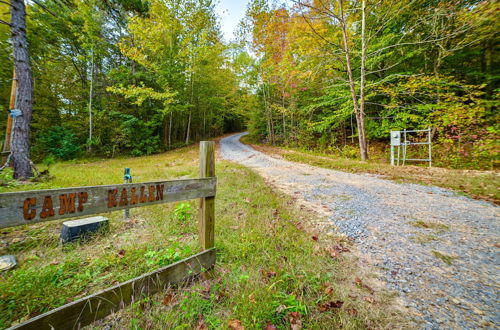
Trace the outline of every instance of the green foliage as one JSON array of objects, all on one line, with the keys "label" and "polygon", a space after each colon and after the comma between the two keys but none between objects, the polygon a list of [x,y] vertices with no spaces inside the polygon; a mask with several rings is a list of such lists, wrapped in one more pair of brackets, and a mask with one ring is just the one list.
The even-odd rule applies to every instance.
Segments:
[{"label": "green foliage", "polygon": [[273,296],[274,300],[273,301],[273,307],[278,310],[281,317],[285,317],[290,312],[297,312],[303,315],[307,315],[307,307],[297,299],[295,295],[291,294],[286,294],[279,292]]},{"label": "green foliage", "polygon": [[185,202],[181,202],[175,207],[174,214],[173,214],[176,219],[182,222],[186,222],[192,219],[193,215],[193,209],[191,203]]},{"label": "green foliage", "polygon": [[158,128],[158,122],[154,121],[144,121],[132,115],[117,114],[116,118],[120,120],[120,127],[123,135],[122,146],[130,150],[133,156],[148,155],[159,151],[161,147],[159,138],[155,133]]},{"label": "green foliage", "polygon": [[[213,3],[209,1],[185,0],[180,1],[140,0],[101,1],[97,0],[73,0],[63,4],[56,0],[42,0],[43,4],[54,16],[35,3],[28,2],[27,30],[36,32],[28,34],[31,59],[35,83],[33,118],[31,127],[32,159],[40,162],[48,153],[46,142],[48,136],[53,134],[52,127],[63,127],[73,132],[76,138],[70,142],[80,148],[80,154],[65,145],[65,152],[57,153],[49,151],[59,158],[67,159],[82,155],[90,149],[92,155],[113,157],[122,154],[142,155],[182,146],[190,142],[213,137],[231,131],[243,129],[245,117],[251,104],[252,96],[248,88],[239,86],[245,70],[252,62],[248,54],[236,45],[225,44],[221,36]],[[0,44],[5,51],[0,52],[0,110],[8,106],[12,79],[12,68],[9,26],[0,23]],[[10,16],[6,8],[0,15],[0,19],[8,23]],[[89,139],[90,111],[92,112],[92,140]],[[0,123],[0,130],[6,126],[4,118]]]},{"label": "green foliage", "polygon": [[492,99],[485,99],[485,85],[480,86],[468,84],[448,76],[422,76],[412,77],[381,87],[380,92],[390,97],[390,102],[381,114],[392,119],[382,121],[382,125],[389,130],[410,127],[420,128],[433,127],[435,131],[433,139],[437,142],[435,149],[437,155],[443,154],[447,157],[436,157],[436,165],[458,168],[489,168],[493,169],[498,158],[498,115],[495,110],[499,106],[498,95],[494,94]]},{"label": "green foliage", "polygon": [[[254,0],[250,5],[244,22],[249,44],[260,58],[254,70],[260,79],[255,88],[260,102],[249,118],[249,130],[252,136],[268,143],[326,151],[348,157],[342,150],[357,146],[358,130],[351,90],[341,25],[337,18],[342,4],[347,33],[352,81],[358,104],[364,103],[365,131],[371,143],[383,142],[387,144],[390,130],[434,127],[435,166],[491,169],[498,168],[498,115],[499,66],[494,47],[498,42],[498,24],[495,13],[500,8],[497,2],[485,1],[427,2],[429,1],[366,2],[366,38],[363,44],[361,30],[361,6],[356,2],[325,1],[288,6],[269,1]],[[365,66],[365,102],[361,101],[362,62]],[[366,45],[366,58],[362,61],[362,44]]]},{"label": "green foliage", "polygon": [[1,171],[0,172],[0,186],[7,187],[14,187],[19,186],[19,184],[13,177],[13,170],[9,167]]},{"label": "green foliage", "polygon": [[[78,142],[77,136],[68,128],[57,126],[53,126],[45,132],[37,139],[35,149],[36,150],[46,155],[53,155],[53,156],[63,160],[67,160],[76,157],[81,148]],[[42,157],[36,157],[40,159]]]},{"label": "green foliage", "polygon": [[49,154],[42,160],[42,164],[46,166],[48,169],[51,165],[55,164],[56,160],[55,156],[53,154]]},{"label": "green foliage", "polygon": [[181,256],[187,256],[192,254],[192,249],[188,246],[181,249],[178,243],[173,243],[170,247],[157,250],[149,250],[143,255],[146,259],[146,264],[149,266],[157,266],[161,267],[175,262],[181,260]]}]

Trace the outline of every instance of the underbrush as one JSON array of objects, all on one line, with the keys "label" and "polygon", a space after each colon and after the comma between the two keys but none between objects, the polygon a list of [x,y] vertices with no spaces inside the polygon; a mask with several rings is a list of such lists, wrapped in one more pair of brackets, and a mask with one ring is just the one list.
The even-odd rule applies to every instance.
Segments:
[{"label": "underbrush", "polygon": [[[162,293],[136,301],[133,305],[95,324],[89,328],[124,328],[145,329],[168,328],[223,328],[241,325],[251,329],[272,326],[283,328],[295,327],[332,329],[337,328],[392,328],[401,326],[402,316],[393,309],[391,297],[370,284],[372,274],[357,269],[355,257],[348,253],[351,244],[340,237],[314,233],[313,225],[316,216],[296,207],[291,198],[277,194],[254,172],[228,162],[217,162],[218,190],[216,201],[216,236],[217,261],[215,268],[197,279]],[[197,241],[195,213],[197,203],[192,202],[131,209],[132,220],[124,221],[121,211],[108,214],[111,221],[110,231],[88,241],[74,243],[62,249],[58,242],[60,220],[31,226],[2,229],[0,254],[14,254],[20,264],[14,269],[0,275],[0,328],[6,327],[68,302],[173,262],[199,251]],[[1,191],[8,191],[117,183],[122,181],[123,167],[130,167],[135,182],[196,176],[198,157],[196,148],[185,148],[164,154],[138,158],[100,161],[84,164],[54,164],[51,171],[54,176],[50,181],[9,187],[0,187]]]}]

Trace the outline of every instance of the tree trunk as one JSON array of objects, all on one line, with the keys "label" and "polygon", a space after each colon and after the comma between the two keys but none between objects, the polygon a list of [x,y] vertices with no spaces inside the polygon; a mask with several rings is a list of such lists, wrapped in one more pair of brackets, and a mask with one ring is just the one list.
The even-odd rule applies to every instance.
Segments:
[{"label": "tree trunk", "polygon": [[168,147],[169,141],[168,143],[169,136],[168,127],[168,122],[169,122],[167,117],[165,117],[163,121],[163,145],[166,147]]},{"label": "tree trunk", "polygon": [[192,115],[192,111],[190,109],[189,114],[187,126],[186,132],[187,130],[185,144],[187,145],[189,142],[190,133],[191,119]]},{"label": "tree trunk", "polygon": [[365,33],[366,19],[366,0],[362,0],[362,33],[361,37],[362,47],[361,57],[360,80],[360,93],[359,114],[358,133],[360,138],[360,142],[361,160],[368,160],[368,148],[366,139],[365,122],[365,98],[366,64],[366,37]]},{"label": "tree trunk", "polygon": [[89,116],[89,129],[88,148],[88,152],[92,152],[92,143],[93,123],[92,110],[93,90],[93,83],[94,69],[94,65],[93,46],[91,49],[91,56],[90,77],[89,98],[88,108]]},{"label": "tree trunk", "polygon": [[270,108],[268,106],[268,100],[266,99],[265,82],[263,85],[263,96],[265,112],[267,119],[267,124],[268,138],[268,142],[271,142],[273,145],[274,143],[274,139],[272,135],[271,120]]},{"label": "tree trunk", "polygon": [[486,95],[488,99],[491,99],[493,95],[493,72],[492,68],[495,66],[493,66],[494,50],[494,44],[492,40],[487,40],[485,44],[486,46],[484,50],[485,62],[486,84]]},{"label": "tree trunk", "polygon": [[282,112],[283,130],[283,142],[287,141],[286,140],[286,125],[285,108],[285,94],[284,96],[285,90],[285,85],[283,81],[282,96],[282,108],[283,114]]},{"label": "tree trunk", "polygon": [[173,117],[173,113],[171,110],[170,115],[169,121],[168,136],[168,147],[170,148],[172,144],[172,125]]},{"label": "tree trunk", "polygon": [[[12,126],[12,118],[9,114],[7,117],[7,121],[5,138],[3,147],[3,151],[6,152],[10,151],[11,136]],[[17,82],[15,70],[14,69],[13,76],[13,77],[11,85],[11,92],[10,96],[9,109],[11,109],[15,108],[15,104],[17,89]],[[2,164],[4,161],[6,160],[2,160]]]},{"label": "tree trunk", "polygon": [[[361,109],[358,102],[358,97],[356,93],[355,84],[351,66],[350,52],[348,42],[347,29],[343,11],[343,1],[339,0],[339,3],[342,33],[343,37],[344,50],[346,59],[346,67],[348,75],[350,89],[352,97],[353,102],[354,110],[356,117],[358,132],[358,137],[360,152],[361,160],[368,160],[368,154],[365,135],[364,120],[364,113],[362,113]],[[363,101],[363,111],[364,109],[364,99]],[[364,30],[364,22],[363,24],[363,32]],[[364,39],[363,41],[363,48],[364,46]],[[364,74],[364,67],[363,69],[362,69]]]},{"label": "tree trunk", "polygon": [[14,178],[24,180],[33,175],[29,154],[29,146],[30,124],[32,116],[33,90],[33,81],[29,58],[28,44],[26,36],[26,12],[24,0],[11,0],[11,33],[14,57],[14,63],[17,80],[17,93],[15,105],[17,109],[21,110],[21,116],[15,118],[13,128],[13,136],[11,144],[11,148],[14,171]]},{"label": "tree trunk", "polygon": [[205,139],[207,138],[206,127],[206,121],[207,113],[206,115],[207,110],[205,106],[203,108],[203,134],[202,138]]},{"label": "tree trunk", "polygon": [[[192,108],[190,107],[194,107],[194,75],[192,71],[191,73],[190,80],[191,90],[190,105],[188,121],[187,126],[186,132],[187,130],[185,142],[186,146],[189,142],[190,132],[191,121],[192,113]],[[192,59],[191,68],[193,68],[194,64],[194,59]]]}]

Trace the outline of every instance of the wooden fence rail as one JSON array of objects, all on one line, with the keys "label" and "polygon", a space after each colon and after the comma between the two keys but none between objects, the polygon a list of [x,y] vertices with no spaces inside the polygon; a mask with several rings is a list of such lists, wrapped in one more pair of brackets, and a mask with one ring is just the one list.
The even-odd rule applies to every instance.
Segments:
[{"label": "wooden fence rail", "polygon": [[199,238],[202,252],[167,266],[70,303],[16,325],[11,329],[67,329],[80,328],[104,317],[124,307],[145,296],[160,292],[171,285],[179,283],[188,277],[194,276],[214,266],[215,262],[214,238],[215,214],[214,204],[216,189],[214,150],[214,141],[201,141],[200,146],[200,177],[196,179],[176,180],[83,187],[4,193],[0,193],[0,228],[95,214],[129,208],[200,198],[198,222],[199,222]]}]

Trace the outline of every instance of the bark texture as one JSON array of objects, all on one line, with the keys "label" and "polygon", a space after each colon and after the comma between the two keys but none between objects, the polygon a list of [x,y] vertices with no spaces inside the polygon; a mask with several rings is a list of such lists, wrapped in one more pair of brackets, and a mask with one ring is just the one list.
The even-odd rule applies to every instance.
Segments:
[{"label": "bark texture", "polygon": [[28,44],[26,36],[26,10],[24,0],[11,0],[11,30],[14,58],[15,71],[17,80],[17,91],[15,107],[21,110],[22,115],[14,119],[12,143],[11,148],[14,173],[14,178],[23,180],[33,176],[29,154],[29,142],[30,124],[32,116],[33,92],[33,81],[29,58]]}]

